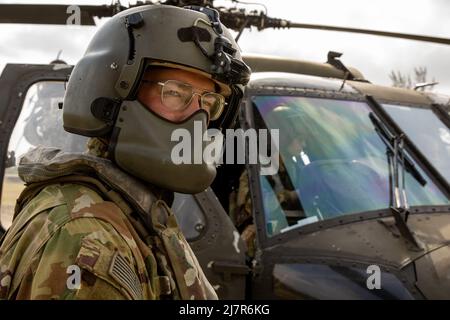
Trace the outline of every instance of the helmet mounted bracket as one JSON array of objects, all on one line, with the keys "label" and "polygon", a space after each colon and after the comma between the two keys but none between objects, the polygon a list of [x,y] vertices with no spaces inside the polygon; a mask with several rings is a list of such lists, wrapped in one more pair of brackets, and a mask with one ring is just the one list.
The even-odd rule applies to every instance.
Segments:
[{"label": "helmet mounted bracket", "polygon": [[[202,53],[206,57],[212,62],[211,68],[211,72],[214,78],[228,85],[239,83],[245,85],[249,80],[250,71],[249,67],[234,57],[236,52],[229,40],[223,36],[223,29],[222,29],[218,11],[214,9],[197,6],[187,6],[186,9],[195,10],[203,13],[209,18],[209,23],[202,19],[198,19],[196,20],[192,29],[193,36],[192,40]],[[217,36],[214,43],[214,53],[208,54],[207,50],[201,45],[200,40],[199,28],[196,26],[200,22],[207,24],[213,29]]]}]

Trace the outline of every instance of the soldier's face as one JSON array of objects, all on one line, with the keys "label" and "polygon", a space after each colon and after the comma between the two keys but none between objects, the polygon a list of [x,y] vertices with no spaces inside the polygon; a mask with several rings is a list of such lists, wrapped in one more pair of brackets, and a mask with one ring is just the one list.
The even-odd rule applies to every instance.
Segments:
[{"label": "soldier's face", "polygon": [[143,79],[143,81],[138,92],[138,100],[149,109],[166,119],[175,122],[179,122],[185,119],[200,108],[200,98],[198,95],[194,95],[188,105],[183,109],[179,110],[175,110],[163,104],[161,97],[162,87],[159,83],[163,83],[169,80],[175,80],[191,86],[196,93],[213,92],[215,91],[215,86],[213,81],[205,77],[185,70],[173,69],[168,68],[166,69],[155,69],[145,73]]},{"label": "soldier's face", "polygon": [[298,155],[304,148],[305,147],[305,143],[303,140],[296,137],[297,138],[293,138],[291,142],[289,143],[288,148],[289,152],[292,154]]}]

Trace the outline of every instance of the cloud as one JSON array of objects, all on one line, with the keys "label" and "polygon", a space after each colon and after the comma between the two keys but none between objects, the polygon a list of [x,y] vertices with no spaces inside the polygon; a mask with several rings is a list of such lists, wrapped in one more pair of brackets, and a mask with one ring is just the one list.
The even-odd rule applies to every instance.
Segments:
[{"label": "cloud", "polygon": [[2,60],[6,60],[7,62],[48,63],[56,58],[57,53],[62,49],[62,54],[61,58],[70,63],[76,63],[83,53],[90,39],[94,35],[95,28],[89,27],[67,26],[39,26],[27,25],[23,26],[15,25],[4,25],[0,32],[1,54]]},{"label": "cloud", "polygon": [[[329,50],[345,53],[342,58],[343,62],[359,69],[372,82],[385,85],[390,85],[389,73],[394,69],[405,73],[412,73],[415,67],[424,66],[428,68],[428,73],[442,83],[435,88],[450,95],[450,75],[448,71],[448,57],[450,53],[450,46],[400,39],[326,31],[289,29],[285,30],[244,31],[239,44],[244,51],[278,55],[319,62],[325,62]],[[318,0],[314,1],[296,1],[281,0],[274,2],[267,2],[269,16],[288,19],[295,22],[332,25],[446,37],[449,38],[450,23],[449,14],[450,1],[439,0],[437,1],[401,0],[392,1],[388,0],[368,1],[345,0],[337,1]]]}]

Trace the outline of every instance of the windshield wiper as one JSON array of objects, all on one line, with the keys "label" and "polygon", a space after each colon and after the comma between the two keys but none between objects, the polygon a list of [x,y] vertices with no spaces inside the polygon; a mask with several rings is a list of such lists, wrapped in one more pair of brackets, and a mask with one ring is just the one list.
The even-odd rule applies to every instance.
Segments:
[{"label": "windshield wiper", "polygon": [[385,126],[380,123],[380,122],[371,111],[368,116],[374,125],[377,132],[383,141],[392,153],[394,153],[395,143],[401,140],[401,144],[398,145],[399,149],[397,153],[398,157],[402,156],[404,160],[404,168],[421,184],[419,185],[426,186],[427,182],[422,175],[417,169],[408,155],[405,154],[404,147],[404,135],[392,135]]},{"label": "windshield wiper", "polygon": [[[415,249],[421,250],[421,248],[407,224],[407,220],[410,212],[405,189],[405,169],[423,186],[426,186],[426,181],[417,169],[409,157],[405,154],[404,143],[405,136],[403,133],[399,135],[392,135],[389,131],[376,117],[371,111],[369,117],[374,126],[377,133],[386,146],[388,159],[389,173],[390,203],[390,209],[394,217],[395,223],[401,235],[411,243]],[[402,167],[402,189],[400,193],[399,170],[399,163]]]}]

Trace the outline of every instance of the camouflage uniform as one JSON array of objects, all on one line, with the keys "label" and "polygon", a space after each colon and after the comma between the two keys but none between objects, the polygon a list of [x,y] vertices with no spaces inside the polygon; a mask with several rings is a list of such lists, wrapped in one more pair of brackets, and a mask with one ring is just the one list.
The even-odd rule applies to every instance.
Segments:
[{"label": "camouflage uniform", "polygon": [[250,258],[254,258],[255,249],[256,229],[253,222],[252,211],[252,204],[249,190],[248,179],[248,175],[246,169],[240,176],[238,190],[237,191],[233,190],[230,195],[229,200],[229,211],[230,217],[237,229],[240,231],[241,237],[246,245],[247,249],[247,254]]},{"label": "camouflage uniform", "polygon": [[[229,211],[230,217],[236,227],[240,232],[242,238],[246,244],[247,250],[247,255],[251,258],[255,257],[256,243],[256,228],[253,220],[252,211],[252,203],[249,186],[249,180],[247,170],[244,170],[240,176],[238,189],[231,192],[229,198]],[[284,163],[280,160],[280,166],[277,175],[267,177],[272,185],[284,186],[281,189],[277,190],[276,197],[277,195],[276,202],[273,203],[273,206],[280,206],[287,209],[291,208],[295,209],[299,208],[300,204],[295,190],[291,181]]]},{"label": "camouflage uniform", "polygon": [[[116,168],[109,160],[87,155],[80,157],[68,154],[62,155],[56,150],[38,150],[30,152],[28,164],[26,158],[19,167],[19,175],[28,185],[18,200],[13,224],[3,238],[0,249],[0,299],[217,299],[216,293],[205,277],[196,258],[177,225],[175,217],[165,202],[148,189],[143,191],[141,182]],[[68,284],[71,266],[78,266],[81,273],[81,282],[79,288],[72,289]],[[91,153],[102,154],[97,147],[103,145],[95,138],[90,145]],[[37,167],[33,162],[44,163]],[[145,210],[147,215],[137,214]]]}]

